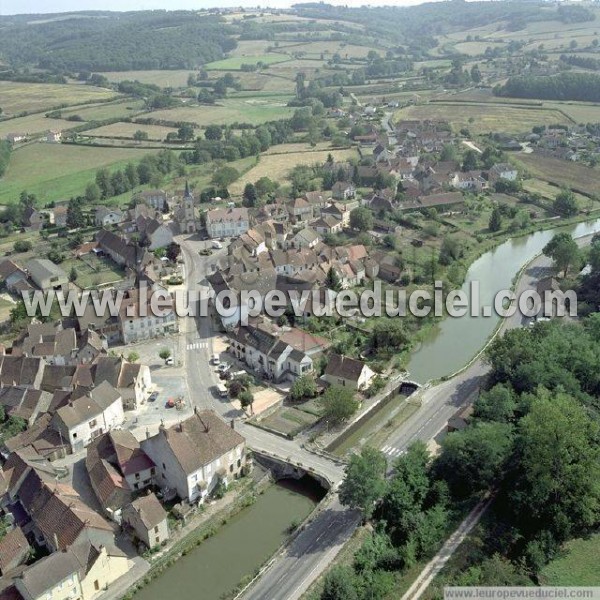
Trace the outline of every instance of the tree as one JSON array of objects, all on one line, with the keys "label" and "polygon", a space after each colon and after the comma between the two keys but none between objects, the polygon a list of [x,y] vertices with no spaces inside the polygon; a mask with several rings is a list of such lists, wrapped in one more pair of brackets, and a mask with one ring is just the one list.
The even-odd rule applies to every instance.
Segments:
[{"label": "tree", "polygon": [[172,354],[170,349],[166,348],[164,348],[159,351],[159,356],[162,360],[166,360],[171,357]]},{"label": "tree", "polygon": [[482,76],[481,72],[478,65],[476,64],[475,63],[471,69],[470,75],[474,83],[478,83],[481,82]]},{"label": "tree", "polygon": [[450,143],[446,143],[448,144],[444,144],[442,151],[440,155],[440,161],[452,161],[456,160],[456,149],[454,145]]},{"label": "tree", "polygon": [[279,186],[277,182],[272,181],[269,177],[262,177],[257,181],[255,183],[255,190],[259,197],[265,197],[275,193]]},{"label": "tree", "polygon": [[462,171],[466,172],[471,171],[476,169],[478,165],[478,160],[477,155],[474,150],[470,149],[465,152],[463,156]]},{"label": "tree", "polygon": [[257,203],[258,199],[257,191],[253,183],[248,182],[245,186],[243,194],[243,197],[248,207],[255,207]]},{"label": "tree", "polygon": [[590,418],[583,407],[572,397],[561,392],[552,394],[541,388],[532,400],[528,414],[519,422],[515,446],[515,480],[511,484],[510,501],[516,520],[522,531],[533,543],[529,550],[531,554],[542,554],[541,559],[547,558],[557,546],[569,538],[583,533],[596,526],[600,518],[600,448],[597,443],[599,431],[598,423]]},{"label": "tree", "polygon": [[562,190],[556,197],[553,203],[553,208],[555,212],[566,218],[574,216],[578,213],[579,209],[575,196],[571,190]]},{"label": "tree", "polygon": [[92,204],[96,202],[100,199],[101,193],[100,189],[96,183],[90,182],[86,187],[84,196],[87,203]]},{"label": "tree", "polygon": [[129,353],[126,358],[127,362],[133,363],[137,362],[140,358],[140,356],[137,352],[133,351]]},{"label": "tree", "polygon": [[504,423],[514,420],[517,404],[514,393],[508,386],[501,384],[497,384],[489,390],[482,392],[474,403],[474,413],[477,418],[488,421],[494,421]]},{"label": "tree", "polygon": [[567,276],[569,268],[581,261],[581,253],[577,244],[573,239],[570,234],[563,232],[555,235],[552,239],[543,249],[543,254],[551,258],[554,262],[557,269],[563,272],[563,277]]},{"label": "tree", "polygon": [[205,130],[205,139],[210,140],[217,141],[222,139],[223,132],[221,126],[217,125],[208,125]]},{"label": "tree", "polygon": [[147,132],[142,130],[136,130],[133,135],[133,139],[136,141],[143,141],[148,140],[149,136]]},{"label": "tree", "polygon": [[71,198],[68,204],[66,220],[67,226],[70,229],[75,229],[83,227],[86,225],[86,220],[82,210],[80,201],[76,199]]},{"label": "tree", "polygon": [[447,482],[450,488],[457,497],[468,497],[487,490],[495,483],[502,479],[504,469],[512,448],[511,426],[504,423],[487,423],[481,422],[473,425],[460,432],[451,433],[443,440],[442,451],[435,464],[437,473]]},{"label": "tree", "polygon": [[181,248],[180,245],[172,241],[166,248],[165,256],[172,262],[176,262],[181,252]]},{"label": "tree", "polygon": [[360,231],[367,231],[373,228],[373,216],[371,212],[368,208],[364,207],[357,207],[350,212],[350,223],[351,227]]},{"label": "tree", "polygon": [[290,395],[293,400],[300,400],[316,396],[317,392],[317,387],[314,378],[309,374],[304,374],[297,378],[292,385],[290,392]]},{"label": "tree", "polygon": [[385,489],[385,478],[387,463],[384,453],[365,445],[359,454],[353,454],[345,471],[345,478],[340,486],[339,493],[340,500],[343,505],[360,509],[365,520],[370,519],[374,509],[376,501],[381,497]]},{"label": "tree", "polygon": [[28,252],[32,249],[32,245],[30,241],[28,240],[17,240],[14,244],[13,248],[16,253]]},{"label": "tree", "polygon": [[355,579],[355,575],[349,566],[336,565],[324,576],[323,587],[320,598],[322,600],[358,600],[359,597],[354,583]]},{"label": "tree", "polygon": [[326,276],[325,283],[326,287],[334,291],[340,291],[342,288],[340,277],[334,267],[330,267],[328,271]]},{"label": "tree", "polygon": [[355,413],[359,406],[359,402],[356,400],[352,391],[341,386],[330,386],[319,400],[324,410],[324,419],[331,424],[337,424],[347,420]]},{"label": "tree", "polygon": [[69,280],[70,282],[74,282],[76,281],[78,277],[78,273],[76,268],[74,267],[76,266],[72,266],[72,267],[69,274]]},{"label": "tree", "polygon": [[254,398],[253,394],[249,390],[245,390],[240,393],[238,397],[240,402],[241,407],[245,412],[248,407],[251,407],[251,412],[253,412],[252,405],[253,407]]},{"label": "tree", "polygon": [[499,207],[495,206],[492,211],[489,221],[488,229],[492,232],[497,232],[501,230],[502,224],[502,215]]},{"label": "tree", "polygon": [[192,124],[184,122],[179,125],[178,130],[178,138],[183,141],[188,141],[194,139],[194,129]]},{"label": "tree", "polygon": [[222,188],[226,188],[232,183],[239,177],[239,173],[235,168],[228,166],[224,166],[214,172],[212,179],[212,183],[218,187]]}]

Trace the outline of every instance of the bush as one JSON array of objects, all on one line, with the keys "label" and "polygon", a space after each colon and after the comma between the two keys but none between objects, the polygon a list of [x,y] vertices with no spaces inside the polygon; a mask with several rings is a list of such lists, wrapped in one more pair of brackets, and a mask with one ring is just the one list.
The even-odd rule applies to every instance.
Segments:
[{"label": "bush", "polygon": [[14,247],[14,251],[18,253],[27,252],[31,250],[32,249],[32,245],[30,241],[24,240],[19,240],[15,242]]}]

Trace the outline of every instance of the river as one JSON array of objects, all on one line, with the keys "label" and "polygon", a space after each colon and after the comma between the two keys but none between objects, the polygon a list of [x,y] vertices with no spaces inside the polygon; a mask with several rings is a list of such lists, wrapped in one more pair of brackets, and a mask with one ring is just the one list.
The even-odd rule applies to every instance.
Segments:
[{"label": "river", "polygon": [[[411,379],[422,383],[452,374],[463,367],[479,352],[495,329],[500,319],[494,312],[493,317],[473,317],[469,315],[461,318],[446,317],[439,325],[431,330],[420,346],[413,354],[407,367]],[[575,237],[580,237],[600,231],[600,219],[579,224],[537,232],[530,235],[509,240],[483,255],[472,264],[467,273],[462,289],[469,296],[471,282],[478,282],[480,291],[480,304],[493,306],[493,298],[498,291],[509,289],[515,276],[521,268],[539,254],[551,238],[560,231],[570,232]]]},{"label": "river", "polygon": [[287,480],[269,487],[251,506],[244,509],[219,528],[216,535],[206,540],[177,561],[135,595],[135,600],[165,600],[172,596],[178,600],[218,600],[224,594],[229,592],[247,575],[252,573],[271,557],[288,535],[288,528],[293,521],[300,522],[313,510],[320,498],[314,491],[295,481]]}]

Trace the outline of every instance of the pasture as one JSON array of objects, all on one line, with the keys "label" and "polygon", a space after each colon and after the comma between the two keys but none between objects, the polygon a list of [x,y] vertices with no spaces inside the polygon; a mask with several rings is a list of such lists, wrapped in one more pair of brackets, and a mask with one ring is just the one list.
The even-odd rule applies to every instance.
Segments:
[{"label": "pasture", "polygon": [[199,126],[206,126],[212,124],[226,124],[236,122],[243,122],[257,125],[267,121],[283,119],[292,115],[294,109],[285,106],[286,101],[278,101],[255,99],[232,99],[223,99],[218,105],[206,106],[184,106],[176,108],[154,111],[149,115],[156,119],[177,122],[183,121],[195,123]]},{"label": "pasture", "polygon": [[269,65],[283,62],[289,60],[288,56],[284,54],[274,53],[268,53],[266,54],[247,56],[234,56],[221,60],[208,63],[203,67],[208,71],[213,70],[241,70],[242,64],[253,64],[255,65],[259,62]]},{"label": "pasture", "polygon": [[281,182],[286,179],[290,172],[295,166],[302,165],[312,165],[318,163],[322,163],[327,160],[328,155],[331,153],[336,161],[342,161],[358,157],[357,149],[349,149],[335,150],[331,149],[311,152],[292,152],[281,154],[264,154],[260,156],[259,163],[248,171],[229,187],[230,192],[234,195],[238,195],[242,193],[245,185],[249,182],[253,183],[262,177],[268,177],[275,181]]},{"label": "pasture", "polygon": [[394,116],[395,121],[403,119],[441,119],[450,122],[454,129],[468,128],[472,134],[481,134],[491,132],[522,133],[531,131],[532,127],[536,125],[569,124],[569,120],[556,109],[547,109],[534,107],[530,108],[522,106],[484,104],[440,103],[442,102],[408,107],[396,112]]},{"label": "pasture", "polygon": [[51,119],[47,118],[42,114],[38,113],[24,117],[0,121],[0,138],[4,138],[8,133],[22,133],[31,136],[39,135],[52,129],[55,129],[64,131],[69,128],[73,127],[78,124],[60,119]]},{"label": "pasture", "polygon": [[93,137],[120,138],[124,138],[133,139],[135,132],[139,130],[147,133],[150,140],[154,140],[163,141],[169,133],[178,131],[172,128],[154,125],[146,125],[124,122],[119,122],[97,128],[85,131],[83,135]]},{"label": "pasture", "polygon": [[145,106],[143,100],[128,99],[118,101],[82,107],[72,107],[61,111],[62,117],[65,118],[74,115],[78,115],[85,121],[99,121],[109,119],[130,117],[144,110]]},{"label": "pasture", "polygon": [[600,586],[600,575],[598,569],[598,557],[600,550],[600,534],[595,534],[586,539],[576,539],[568,542],[559,556],[543,568],[540,577],[540,585],[557,586]]},{"label": "pasture", "polygon": [[0,97],[4,116],[13,116],[25,112],[38,112],[62,105],[71,105],[117,97],[116,91],[80,84],[47,84],[0,81]]},{"label": "pasture", "polygon": [[187,70],[159,70],[137,71],[103,72],[102,74],[111,82],[120,82],[126,80],[133,81],[138,80],[140,83],[157,85],[161,87],[185,87],[190,74],[195,74],[193,69]]},{"label": "pasture", "polygon": [[600,194],[600,171],[596,168],[591,168],[578,163],[539,155],[532,152],[532,154],[520,154],[514,157],[527,170],[535,177],[554,184],[558,186],[566,186],[585,194]]},{"label": "pasture", "polygon": [[87,184],[94,180],[96,170],[103,167],[117,168],[125,166],[129,162],[136,162],[152,151],[139,149],[101,148],[61,144],[34,143],[18,148],[13,152],[9,166],[0,186],[0,203],[11,203],[17,201],[21,191],[25,190],[36,195],[39,205],[55,200],[63,200],[83,193]]}]

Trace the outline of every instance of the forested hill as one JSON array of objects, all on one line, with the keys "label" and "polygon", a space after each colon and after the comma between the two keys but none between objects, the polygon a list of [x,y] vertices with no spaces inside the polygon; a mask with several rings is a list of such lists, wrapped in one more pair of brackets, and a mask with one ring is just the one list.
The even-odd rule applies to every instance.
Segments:
[{"label": "forested hill", "polygon": [[600,76],[596,74],[572,72],[565,72],[554,76],[521,76],[509,78],[503,86],[494,87],[494,93],[499,96],[523,98],[531,98],[545,100],[582,101],[600,102]]},{"label": "forested hill", "polygon": [[87,71],[165,69],[189,69],[210,61],[221,59],[224,53],[236,47],[236,41],[231,36],[233,30],[221,18],[187,11],[143,11],[132,13],[76,13],[65,18],[42,22],[28,21],[13,17],[0,17],[0,58],[13,67],[33,66],[58,71]]}]

